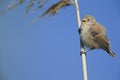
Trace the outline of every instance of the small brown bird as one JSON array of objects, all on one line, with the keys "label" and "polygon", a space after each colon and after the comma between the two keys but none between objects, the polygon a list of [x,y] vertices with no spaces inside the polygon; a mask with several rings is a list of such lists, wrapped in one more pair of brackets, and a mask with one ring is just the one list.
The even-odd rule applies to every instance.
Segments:
[{"label": "small brown bird", "polygon": [[91,17],[93,16],[88,15],[84,17],[81,24],[80,33],[81,39],[83,44],[89,48],[91,49],[89,50],[98,49],[102,49],[106,51],[110,56],[114,57],[115,55],[115,53],[111,50],[110,49],[110,44],[108,38],[107,39],[105,28],[96,21],[95,18]]}]

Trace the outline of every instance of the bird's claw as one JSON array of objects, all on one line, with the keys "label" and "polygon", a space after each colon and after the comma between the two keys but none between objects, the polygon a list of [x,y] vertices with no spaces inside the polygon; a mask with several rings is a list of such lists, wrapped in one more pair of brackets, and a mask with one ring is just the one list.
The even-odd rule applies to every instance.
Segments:
[{"label": "bird's claw", "polygon": [[86,51],[81,51],[80,53],[80,57],[83,53],[84,54],[86,55]]}]

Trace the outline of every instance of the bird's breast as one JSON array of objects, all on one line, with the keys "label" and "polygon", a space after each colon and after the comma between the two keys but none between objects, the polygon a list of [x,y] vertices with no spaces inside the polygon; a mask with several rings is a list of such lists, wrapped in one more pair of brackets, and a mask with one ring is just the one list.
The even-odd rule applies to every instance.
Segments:
[{"label": "bird's breast", "polygon": [[82,29],[81,34],[81,38],[84,44],[89,48],[97,48],[98,46],[97,45],[93,39],[93,37],[91,35],[90,30],[89,32],[90,27],[88,26],[82,26],[81,29]]}]

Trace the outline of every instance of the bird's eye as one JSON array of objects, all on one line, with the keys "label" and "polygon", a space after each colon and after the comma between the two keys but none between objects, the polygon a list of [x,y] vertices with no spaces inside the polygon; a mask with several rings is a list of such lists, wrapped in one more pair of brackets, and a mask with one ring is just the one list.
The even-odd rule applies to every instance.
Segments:
[{"label": "bird's eye", "polygon": [[87,21],[90,21],[90,19],[87,19]]}]

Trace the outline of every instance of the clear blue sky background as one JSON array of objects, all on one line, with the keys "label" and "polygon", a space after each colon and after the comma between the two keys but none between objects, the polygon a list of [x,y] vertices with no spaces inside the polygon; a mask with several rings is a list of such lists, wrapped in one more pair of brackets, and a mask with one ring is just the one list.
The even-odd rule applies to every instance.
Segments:
[{"label": "clear blue sky background", "polygon": [[[0,80],[83,80],[82,73],[81,57],[79,55],[80,51],[79,42],[79,36],[77,31],[78,29],[75,9],[74,6],[72,6],[62,9],[56,16],[49,18],[44,18],[40,20],[32,25],[26,25],[30,22],[48,7],[53,2],[54,3],[58,1],[52,0],[50,0],[48,4],[42,9],[44,10],[40,10],[36,13],[29,13],[25,18],[24,14],[25,8],[26,3],[23,4],[23,6],[19,6],[16,8],[1,16],[0,17]],[[120,1],[118,0],[79,0],[79,5],[81,13],[81,17],[82,17],[87,14],[93,15],[96,19],[99,22],[103,25],[104,25],[107,31],[107,35],[109,38],[111,42],[111,48],[116,54],[115,58],[110,57],[105,51],[99,50],[95,50],[88,53],[87,54],[86,59],[87,57],[88,76],[88,80],[120,80]],[[6,7],[11,0],[6,0],[1,4],[0,8],[1,12]]]}]

